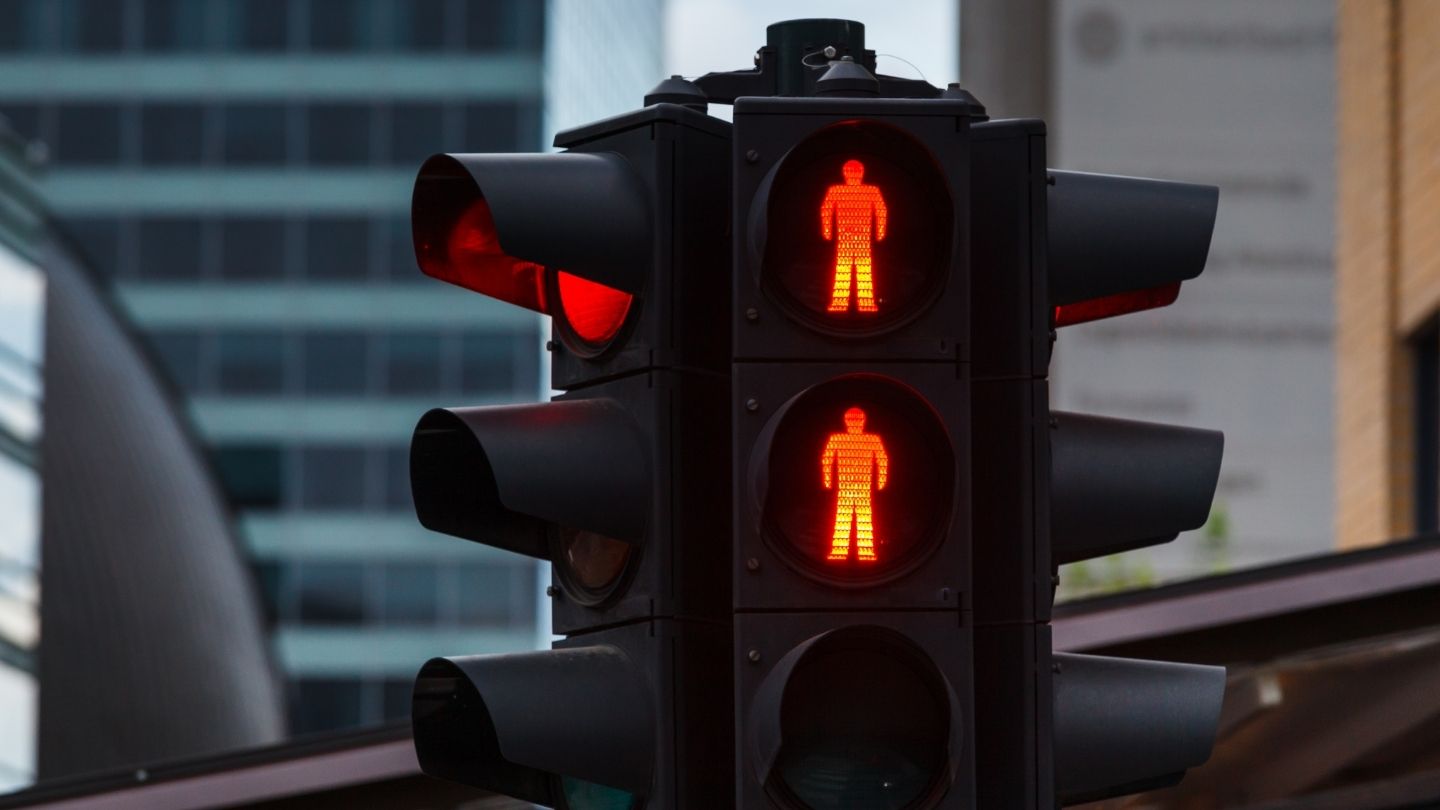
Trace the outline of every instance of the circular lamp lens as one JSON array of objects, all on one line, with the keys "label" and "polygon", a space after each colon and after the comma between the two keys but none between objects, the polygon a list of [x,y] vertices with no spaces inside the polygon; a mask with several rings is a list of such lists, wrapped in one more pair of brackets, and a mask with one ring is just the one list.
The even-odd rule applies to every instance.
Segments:
[{"label": "circular lamp lens", "polygon": [[955,224],[950,192],[942,171],[926,147],[899,129],[875,122],[855,121],[830,126],[795,147],[776,168],[765,205],[765,250],[762,263],[762,285],[791,315],[821,331],[853,334],[885,331],[910,320],[937,298],[947,277]]},{"label": "circular lamp lens", "polygon": [[590,531],[559,528],[558,540],[553,559],[562,582],[572,597],[584,604],[594,605],[603,602],[616,591],[628,567],[633,554],[633,545]]},{"label": "circular lamp lens", "polygon": [[619,333],[626,322],[634,300],[634,295],[559,270],[555,275],[555,294],[558,300],[560,319],[564,326],[562,333],[570,337],[576,348],[589,355],[601,353]]},{"label": "circular lamp lens", "polygon": [[770,779],[775,790],[808,810],[846,810],[853,808],[896,810],[927,807],[932,803],[948,770],[951,705],[943,677],[928,658],[900,635],[875,627],[872,633],[838,633],[834,644],[821,643],[798,664],[785,687],[781,710],[781,747]]},{"label": "circular lamp lens", "polygon": [[874,375],[852,375],[818,385],[797,396],[777,416],[764,473],[763,522],[766,540],[801,573],[841,586],[867,586],[899,576],[912,569],[940,544],[953,508],[954,458],[948,434],[934,411],[918,393],[894,380]]}]

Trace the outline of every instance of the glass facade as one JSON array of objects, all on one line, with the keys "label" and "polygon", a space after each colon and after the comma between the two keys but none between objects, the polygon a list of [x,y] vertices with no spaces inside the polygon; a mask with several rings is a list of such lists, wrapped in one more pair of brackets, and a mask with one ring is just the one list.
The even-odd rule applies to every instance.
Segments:
[{"label": "glass facade", "polygon": [[[415,521],[408,488],[408,441],[415,422],[429,406],[533,401],[540,393],[540,320],[429,280],[416,269],[408,238],[409,187],[420,161],[437,151],[534,151],[540,148],[546,3],[527,0],[6,0],[0,3],[0,112],[24,139],[43,143],[49,164],[40,188],[94,266],[109,278],[192,412],[230,498],[263,592],[276,650],[290,679],[291,732],[313,732],[404,718],[412,673],[430,655],[524,650],[536,644],[539,586],[533,562],[427,533]],[[33,556],[0,556],[0,600],[11,598],[9,571],[33,572]],[[6,338],[13,321],[0,317],[0,396],[7,396]],[[12,717],[6,683],[0,672],[0,716]],[[0,652],[7,641],[10,612],[0,613]],[[5,508],[0,520],[24,520],[25,511]],[[28,469],[0,451],[0,465]],[[0,748],[0,784],[8,761]]]},{"label": "glass facade", "polygon": [[41,417],[45,283],[42,271],[17,248],[6,242],[6,231],[0,227],[0,333],[0,717],[5,717],[5,732],[0,735],[0,792],[28,785],[35,775],[38,695],[35,673],[40,639],[40,579],[41,485],[37,467],[37,447],[41,432]]}]

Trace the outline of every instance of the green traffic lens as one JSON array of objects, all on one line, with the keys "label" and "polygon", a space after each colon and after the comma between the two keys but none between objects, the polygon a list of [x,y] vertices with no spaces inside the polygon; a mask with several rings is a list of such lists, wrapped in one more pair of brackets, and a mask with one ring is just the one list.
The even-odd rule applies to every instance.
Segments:
[{"label": "green traffic lens", "polygon": [[638,810],[639,804],[634,795],[626,791],[569,777],[561,777],[561,786],[567,810]]}]

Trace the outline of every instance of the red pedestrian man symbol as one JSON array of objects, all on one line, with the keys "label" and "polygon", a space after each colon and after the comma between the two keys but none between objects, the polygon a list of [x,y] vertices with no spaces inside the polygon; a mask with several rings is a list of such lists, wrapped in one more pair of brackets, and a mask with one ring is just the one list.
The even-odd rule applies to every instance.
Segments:
[{"label": "red pedestrian man symbol", "polygon": [[842,165],[845,183],[829,186],[821,207],[821,231],[824,239],[836,241],[836,251],[832,299],[828,307],[829,312],[849,312],[852,290],[858,312],[878,312],[875,295],[872,243],[886,238],[888,211],[878,186],[863,184],[864,164],[851,158]]},{"label": "red pedestrian man symbol", "polygon": [[851,407],[844,414],[845,432],[831,434],[826,444],[821,461],[824,488],[838,490],[831,548],[827,560],[842,561],[849,558],[853,525],[854,544],[857,558],[863,562],[876,562],[872,491],[882,490],[887,486],[889,459],[879,435],[864,432],[866,413],[858,407]]}]

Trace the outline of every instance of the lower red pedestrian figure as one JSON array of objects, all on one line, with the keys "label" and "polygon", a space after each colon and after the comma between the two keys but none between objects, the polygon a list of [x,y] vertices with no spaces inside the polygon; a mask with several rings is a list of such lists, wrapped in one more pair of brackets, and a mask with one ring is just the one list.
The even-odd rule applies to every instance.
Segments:
[{"label": "lower red pedestrian figure", "polygon": [[850,306],[852,277],[857,311],[862,312],[877,312],[871,242],[885,240],[887,228],[888,210],[878,186],[862,184],[865,168],[859,160],[850,159],[842,165],[845,183],[830,186],[821,205],[821,229],[823,238],[837,242],[832,297],[828,312],[847,312]]},{"label": "lower red pedestrian figure", "polygon": [[889,460],[880,437],[876,434],[863,432],[867,414],[859,407],[851,407],[844,414],[846,432],[830,434],[821,459],[823,486],[838,491],[831,547],[827,560],[842,561],[849,558],[853,522],[854,543],[857,559],[863,562],[876,562],[872,490],[883,490],[887,485]]}]

